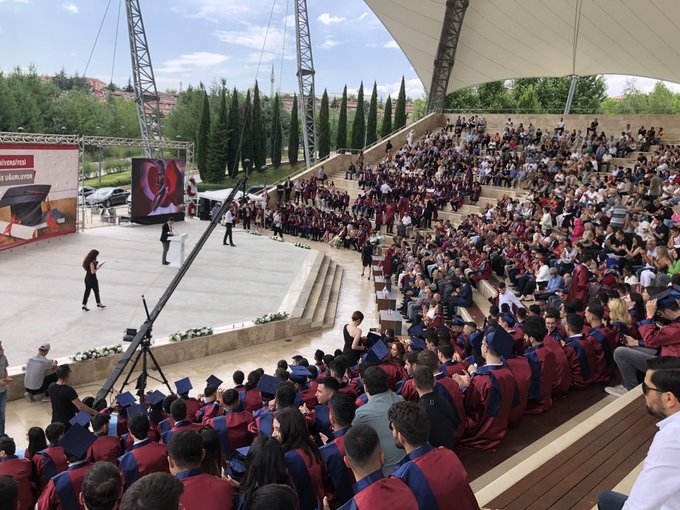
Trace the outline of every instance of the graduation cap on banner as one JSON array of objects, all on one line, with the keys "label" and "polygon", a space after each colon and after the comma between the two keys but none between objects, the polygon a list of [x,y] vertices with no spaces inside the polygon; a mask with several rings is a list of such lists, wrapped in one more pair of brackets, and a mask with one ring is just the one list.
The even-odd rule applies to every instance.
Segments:
[{"label": "graduation cap on banner", "polygon": [[180,395],[188,393],[193,387],[188,377],[186,377],[174,382],[177,390],[177,394]]},{"label": "graduation cap on banner", "polygon": [[88,449],[96,439],[96,436],[80,425],[76,423],[65,434],[59,443],[70,456],[74,458],[80,459],[84,457]]},{"label": "graduation cap on banner", "polygon": [[366,337],[367,345],[369,349],[377,342],[382,340],[382,336],[379,334],[375,332],[371,331],[370,330]]},{"label": "graduation cap on banner", "polygon": [[389,349],[383,340],[378,340],[369,350],[366,355],[365,360],[367,362],[369,362],[375,365],[379,365],[382,360],[389,354]]},{"label": "graduation cap on banner", "polygon": [[210,375],[206,380],[207,385],[210,386],[214,386],[219,388],[223,382],[223,381],[214,375]]},{"label": "graduation cap on banner", "polygon": [[260,379],[256,388],[264,394],[272,396],[275,396],[278,386],[282,381],[281,379],[267,374],[263,374]]},{"label": "graduation cap on banner", "polygon": [[489,348],[504,358],[512,357],[514,345],[514,339],[506,330],[499,326],[485,336]]},{"label": "graduation cap on banner", "polygon": [[86,411],[81,410],[72,418],[69,421],[70,424],[73,425],[77,424],[83,427],[87,427],[91,419],[91,415]]},{"label": "graduation cap on banner", "polygon": [[148,394],[147,393],[146,399],[149,404],[153,406],[160,404],[164,400],[166,396],[160,391],[156,390],[152,392]]},{"label": "graduation cap on banner", "polygon": [[128,407],[133,404],[134,404],[136,400],[134,396],[128,391],[117,395],[116,400],[121,407]]}]

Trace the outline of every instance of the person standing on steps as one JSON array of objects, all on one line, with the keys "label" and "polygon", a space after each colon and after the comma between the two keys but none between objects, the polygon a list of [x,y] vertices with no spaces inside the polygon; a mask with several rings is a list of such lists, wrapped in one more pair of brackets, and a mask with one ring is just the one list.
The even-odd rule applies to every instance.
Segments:
[{"label": "person standing on steps", "polygon": [[93,291],[96,299],[97,307],[101,309],[106,308],[106,306],[102,304],[100,298],[98,281],[96,273],[103,266],[104,262],[100,263],[96,260],[100,251],[92,249],[83,260],[82,266],[86,273],[85,278],[85,290],[82,303],[82,311],[89,311],[87,304],[91,290]]},{"label": "person standing on steps", "polygon": [[163,225],[160,240],[163,246],[162,259],[162,265],[168,265],[167,256],[170,246],[170,242],[169,237],[174,235],[173,226],[174,220],[171,216]]},{"label": "person standing on steps", "polygon": [[227,240],[229,240],[230,246],[237,246],[233,242],[233,232],[232,234],[234,218],[233,213],[230,206],[225,213],[223,218],[225,222],[226,229],[223,241],[223,245],[227,245]]},{"label": "person standing on steps", "polygon": [[371,278],[372,270],[372,266],[373,246],[367,238],[361,251],[362,266],[362,270],[361,277],[363,277],[365,272],[366,268],[368,268],[368,280],[372,279]]}]

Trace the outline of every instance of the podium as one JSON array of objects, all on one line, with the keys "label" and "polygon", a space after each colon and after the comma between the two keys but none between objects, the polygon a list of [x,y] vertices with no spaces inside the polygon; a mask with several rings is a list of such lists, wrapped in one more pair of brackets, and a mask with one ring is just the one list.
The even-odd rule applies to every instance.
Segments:
[{"label": "podium", "polygon": [[389,329],[394,329],[394,334],[398,336],[402,334],[402,317],[400,313],[396,311],[393,312],[389,310],[380,310],[380,326],[382,330]]},{"label": "podium", "polygon": [[381,291],[376,291],[376,297],[377,307],[378,311],[387,310],[396,310],[397,296],[395,292],[390,292],[386,295]]},{"label": "podium", "polygon": [[188,233],[177,233],[167,238],[169,239],[170,245],[167,258],[170,263],[170,267],[180,268],[184,262],[185,258],[185,241],[188,237]]}]

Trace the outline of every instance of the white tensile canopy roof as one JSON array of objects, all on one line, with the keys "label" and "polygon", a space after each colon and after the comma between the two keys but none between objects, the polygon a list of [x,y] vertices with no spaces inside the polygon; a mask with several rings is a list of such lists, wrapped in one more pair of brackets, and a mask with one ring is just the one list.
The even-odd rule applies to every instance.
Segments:
[{"label": "white tensile canopy roof", "polygon": [[[673,0],[469,0],[457,48],[454,66],[448,86],[448,93],[474,85],[505,79],[537,77],[557,77],[570,75],[623,74],[680,82],[680,2]],[[365,0],[393,37],[413,66],[425,88],[429,91],[447,0]]]},{"label": "white tensile canopy roof", "polygon": [[[233,188],[227,189],[211,190],[200,192],[198,193],[198,197],[218,202],[224,202],[231,193]],[[265,198],[261,196],[252,194],[247,194],[248,200],[251,202],[258,202],[262,203],[267,202]],[[243,196],[243,191],[238,191],[233,199],[236,201],[240,201]]]}]

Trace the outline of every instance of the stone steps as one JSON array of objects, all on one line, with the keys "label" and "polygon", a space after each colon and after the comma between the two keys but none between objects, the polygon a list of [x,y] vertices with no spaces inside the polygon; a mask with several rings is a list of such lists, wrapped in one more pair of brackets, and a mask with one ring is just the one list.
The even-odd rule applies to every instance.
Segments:
[{"label": "stone steps", "polygon": [[316,309],[318,305],[328,271],[330,265],[332,261],[330,257],[326,255],[324,255],[312,287],[308,298],[306,301],[304,311],[300,319],[300,323],[303,325],[311,324],[313,320]]},{"label": "stone steps", "polygon": [[336,274],[336,269],[338,265],[335,261],[331,261],[325,276],[323,282],[315,310],[314,311],[311,326],[314,329],[323,326],[324,321],[332,287]]},{"label": "stone steps", "polygon": [[335,269],[335,274],[332,283],[329,295],[322,326],[324,328],[332,328],[334,325],[338,304],[342,282],[344,274],[344,268],[338,264]]}]

